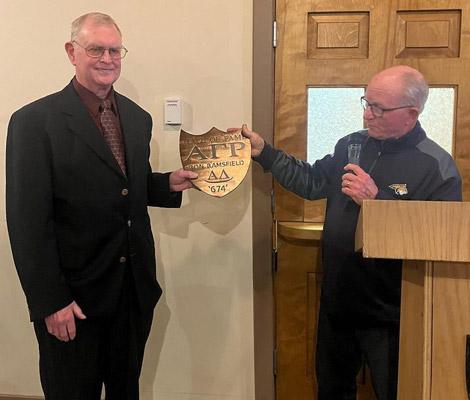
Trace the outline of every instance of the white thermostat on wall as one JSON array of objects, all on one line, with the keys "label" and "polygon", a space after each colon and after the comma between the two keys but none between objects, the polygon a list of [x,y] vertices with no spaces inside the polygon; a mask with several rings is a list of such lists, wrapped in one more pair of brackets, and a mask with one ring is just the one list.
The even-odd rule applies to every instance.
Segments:
[{"label": "white thermostat on wall", "polygon": [[171,98],[166,98],[164,106],[164,116],[165,124],[170,125],[182,125],[182,103],[180,98],[173,97]]}]

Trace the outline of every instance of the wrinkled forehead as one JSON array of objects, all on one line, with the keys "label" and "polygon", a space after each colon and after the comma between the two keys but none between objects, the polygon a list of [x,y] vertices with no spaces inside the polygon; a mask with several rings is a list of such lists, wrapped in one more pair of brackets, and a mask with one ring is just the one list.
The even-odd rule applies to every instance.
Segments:
[{"label": "wrinkled forehead", "polygon": [[113,25],[100,25],[83,29],[77,37],[81,44],[86,47],[90,46],[107,47],[118,47],[122,46],[122,39],[119,33]]}]

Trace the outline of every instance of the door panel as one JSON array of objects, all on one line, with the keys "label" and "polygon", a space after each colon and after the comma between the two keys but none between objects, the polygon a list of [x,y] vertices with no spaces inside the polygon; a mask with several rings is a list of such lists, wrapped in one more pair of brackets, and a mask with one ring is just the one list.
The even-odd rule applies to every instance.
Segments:
[{"label": "door panel", "polygon": [[277,399],[312,399],[316,390],[316,384],[314,370],[314,347],[317,323],[316,318],[316,312],[319,302],[319,291],[321,280],[319,239],[321,231],[317,229],[306,233],[302,230],[297,230],[295,225],[280,224],[277,229],[279,236],[277,243],[277,262],[278,268],[274,283],[276,293],[277,341],[277,374],[276,385]]},{"label": "door panel", "polygon": [[[277,35],[275,86],[275,146],[303,160],[307,160],[307,88],[312,87],[365,87],[372,76],[384,68],[400,64],[409,65],[421,71],[431,86],[456,88],[453,140],[453,154],[463,179],[464,200],[470,201],[470,17],[470,1],[463,0],[278,0],[276,6]],[[282,244],[281,255],[278,259],[278,272],[275,291],[277,312],[276,319],[278,358],[276,382],[278,400],[291,399],[301,400],[314,398],[315,389],[314,368],[314,333],[316,326],[317,301],[313,301],[312,292],[306,288],[318,287],[321,268],[318,256],[320,241],[286,243],[278,234],[277,242]],[[306,201],[275,184],[275,220],[283,222],[297,222],[296,230],[324,222],[325,201]],[[303,310],[303,320],[282,312],[295,297],[297,310]],[[298,287],[291,287],[287,297],[282,282],[299,282]],[[369,385],[365,385],[362,399],[372,398]],[[297,343],[286,340],[295,336]]]},{"label": "door panel", "polygon": [[278,399],[313,399],[316,388],[315,378],[313,365],[314,361],[314,343],[316,331],[316,310],[318,306],[319,298],[320,272],[315,270],[320,253],[319,246],[309,241],[280,235],[278,242],[278,265],[292,267],[296,271],[289,271],[282,267],[278,269],[274,283],[276,294],[276,314],[278,322],[276,332],[277,341],[276,390]]}]

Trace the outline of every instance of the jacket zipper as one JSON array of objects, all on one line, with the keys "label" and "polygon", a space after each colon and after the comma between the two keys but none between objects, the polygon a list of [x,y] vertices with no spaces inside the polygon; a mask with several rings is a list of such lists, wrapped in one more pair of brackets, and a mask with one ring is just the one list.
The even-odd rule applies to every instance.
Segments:
[{"label": "jacket zipper", "polygon": [[370,175],[375,167],[382,153],[383,149],[383,143],[381,140],[380,145],[380,150],[378,152],[377,156],[371,165],[367,172]]}]

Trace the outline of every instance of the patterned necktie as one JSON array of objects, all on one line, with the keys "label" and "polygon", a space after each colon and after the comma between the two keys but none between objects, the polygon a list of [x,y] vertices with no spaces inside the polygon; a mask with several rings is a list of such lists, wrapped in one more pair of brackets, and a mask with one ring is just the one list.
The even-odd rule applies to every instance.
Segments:
[{"label": "patterned necktie", "polygon": [[125,156],[123,138],[116,126],[114,113],[113,112],[111,106],[112,105],[111,100],[107,99],[102,102],[101,106],[102,110],[100,115],[100,119],[104,138],[121,169],[124,174],[126,174]]}]

